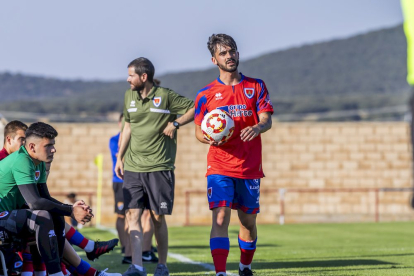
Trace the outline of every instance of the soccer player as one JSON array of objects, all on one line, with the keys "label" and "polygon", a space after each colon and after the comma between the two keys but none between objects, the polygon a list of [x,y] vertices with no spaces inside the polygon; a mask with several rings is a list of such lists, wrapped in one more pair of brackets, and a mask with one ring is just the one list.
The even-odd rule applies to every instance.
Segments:
[{"label": "soccer player", "polygon": [[10,154],[16,151],[24,144],[25,138],[25,132],[27,128],[27,125],[19,121],[15,120],[10,122],[5,126],[4,131],[4,146],[2,150],[0,150],[0,161],[6,157]]},{"label": "soccer player", "polygon": [[[49,238],[53,236],[52,233],[57,237],[58,244],[53,244],[49,241],[52,246],[57,245],[59,252],[54,248],[50,248],[59,254],[59,260],[63,255],[63,251],[70,264],[75,265],[72,270],[83,275],[93,276],[94,275],[112,275],[103,271],[98,271],[90,267],[90,265],[79,258],[76,253],[64,238],[64,231],[60,228],[65,227],[63,218],[59,215],[69,214],[79,222],[79,214],[84,214],[83,222],[89,221],[92,215],[89,206],[87,206],[81,201],[76,202],[73,206],[63,204],[56,200],[50,197],[46,184],[46,166],[44,161],[50,163],[56,150],[54,148],[54,138],[58,133],[49,125],[42,123],[36,123],[31,125],[26,134],[28,142],[17,151],[11,154],[0,163],[0,210],[4,211],[6,219],[13,220],[19,219],[24,220],[26,214],[28,217],[28,227],[19,221],[21,229],[18,231],[14,230],[11,234],[16,236],[25,235],[33,230],[37,231],[41,228],[33,224],[32,219],[36,225],[38,217],[39,223],[47,225],[53,228],[49,234]],[[39,232],[36,232],[36,240],[39,241],[37,245],[48,270],[52,264],[48,265],[47,260],[50,259],[50,252],[46,257],[40,247],[45,245],[45,240],[38,239]],[[26,210],[27,214],[21,210],[11,211],[21,214],[18,216],[6,217],[12,208],[25,208],[24,200],[33,209],[38,208],[38,211]],[[44,271],[34,269],[37,275],[47,275]],[[31,260],[31,254],[23,254],[27,262]],[[8,123],[5,129],[5,137],[11,133],[6,134],[11,128]],[[36,247],[32,248],[33,257],[38,256]],[[41,263],[40,257],[37,257],[37,264]],[[11,220],[4,223],[14,223]],[[111,274],[114,276],[117,276],[121,274]],[[11,230],[6,228],[6,232]]]},{"label": "soccer player", "polygon": [[[237,209],[240,226],[238,240],[241,253],[239,268],[239,275],[252,275],[251,264],[256,247],[257,238],[256,217],[259,211],[260,179],[264,177],[261,152],[262,148],[260,134],[270,129],[272,124],[271,117],[273,109],[265,83],[261,80],[245,76],[238,72],[239,56],[236,43],[233,38],[225,34],[213,34],[209,39],[207,45],[212,57],[212,62],[219,68],[219,77],[198,92],[196,99],[195,123],[196,137],[202,143],[210,144],[207,160],[207,194],[209,206],[212,211],[212,227],[210,237],[210,248],[217,275],[226,275],[226,264],[230,245],[228,235],[228,228],[230,220],[231,209]],[[232,137],[225,143],[208,142],[203,136],[201,125],[204,115],[215,109],[221,109],[226,111],[233,117],[235,128]]]},{"label": "soccer player", "polygon": [[[85,251],[87,256],[89,260],[93,260],[97,258],[101,255],[109,252],[117,245],[118,239],[114,239],[107,241],[96,242],[92,240],[87,239],[80,233],[70,225],[66,223],[65,225],[66,239],[68,239],[70,243],[75,245],[79,247]],[[12,153],[19,150],[24,143],[26,137],[25,132],[27,129],[27,125],[20,121],[15,120],[10,122],[5,126],[4,131],[4,148],[0,152],[0,161],[2,160]],[[50,167],[50,162],[46,162],[46,173],[48,174]],[[26,266],[26,262],[24,262],[25,266],[23,268],[23,272],[25,269],[32,270],[31,265]],[[32,259],[27,253],[22,256],[28,259]]]},{"label": "soccer player", "polygon": [[[122,248],[122,252],[124,255],[122,262],[124,264],[131,264],[132,262],[131,244],[129,241],[129,237],[127,224],[125,222],[125,212],[123,196],[123,180],[115,175],[115,166],[117,158],[118,153],[120,133],[118,134],[110,138],[109,146],[113,163],[113,185],[115,208],[115,213],[117,214],[116,227],[121,244]],[[121,114],[118,121],[119,129],[122,129],[122,122],[123,114]]]},{"label": "soccer player", "polygon": [[[26,130],[26,143],[18,150],[0,162],[0,212],[0,229],[9,235],[24,238],[28,233],[35,234],[38,248],[50,275],[63,276],[60,265],[60,259],[62,258],[65,241],[64,234],[64,219],[60,216],[73,216],[80,224],[90,221],[92,215],[88,207],[79,202],[72,206],[63,204],[50,197],[46,184],[46,175],[44,162],[53,160],[53,156],[55,152],[54,139],[57,135],[56,131],[47,124],[37,123]],[[30,209],[22,209],[27,202]]]},{"label": "soccer player", "polygon": [[[157,241],[159,261],[154,276],[170,275],[166,264],[168,245],[168,230],[164,216],[172,213],[174,198],[174,166],[176,154],[176,132],[179,127],[193,120],[194,114],[194,102],[180,95],[169,89],[154,85],[153,78],[155,70],[153,64],[147,59],[142,57],[132,61],[128,66],[128,81],[132,89],[125,92],[124,112],[125,124],[122,134],[122,138],[115,168],[116,175],[124,180],[124,199],[132,249],[132,264],[123,276],[142,275],[147,275],[142,265],[142,231],[141,218],[144,208],[151,210],[151,216],[154,224],[155,236]],[[177,118],[178,113],[183,115]]]}]

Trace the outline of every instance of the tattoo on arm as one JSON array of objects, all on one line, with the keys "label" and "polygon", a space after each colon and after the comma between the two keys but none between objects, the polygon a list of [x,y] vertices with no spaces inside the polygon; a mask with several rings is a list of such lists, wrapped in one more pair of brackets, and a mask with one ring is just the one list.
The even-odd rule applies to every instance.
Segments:
[{"label": "tattoo on arm", "polygon": [[256,125],[259,127],[260,131],[260,133],[263,133],[269,130],[272,126],[272,121],[271,114],[268,112],[264,112],[259,115],[259,123]]}]

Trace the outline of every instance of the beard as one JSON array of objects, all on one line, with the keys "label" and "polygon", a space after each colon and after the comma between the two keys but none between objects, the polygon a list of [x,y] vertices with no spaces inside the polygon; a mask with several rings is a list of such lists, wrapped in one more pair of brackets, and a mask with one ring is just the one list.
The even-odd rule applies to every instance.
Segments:
[{"label": "beard", "polygon": [[[227,60],[225,64],[222,64],[218,63],[218,66],[221,70],[232,73],[233,71],[234,73],[237,69],[239,64],[239,60],[232,59],[230,60],[234,62],[234,64],[232,65],[228,65],[227,62]],[[230,61],[229,59],[228,61]]]},{"label": "beard", "polygon": [[145,88],[145,84],[143,83],[142,82],[139,86],[135,86],[135,85],[130,89],[133,91],[137,91],[137,92],[141,91]]}]

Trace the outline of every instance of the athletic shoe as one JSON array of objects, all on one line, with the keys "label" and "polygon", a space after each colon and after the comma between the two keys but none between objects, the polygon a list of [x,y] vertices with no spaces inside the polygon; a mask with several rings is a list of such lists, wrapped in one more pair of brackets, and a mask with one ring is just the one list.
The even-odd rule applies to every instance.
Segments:
[{"label": "athletic shoe", "polygon": [[92,261],[93,261],[99,257],[101,255],[113,250],[115,246],[117,246],[119,239],[113,239],[105,242],[95,241],[94,248],[91,252],[86,252],[87,258]]},{"label": "athletic shoe", "polygon": [[106,269],[102,271],[97,270],[99,271],[96,271],[96,272],[95,276],[122,276],[122,274],[118,273],[111,273],[105,272],[109,269]]},{"label": "athletic shoe", "polygon": [[122,264],[132,264],[132,257],[124,257],[122,260]]},{"label": "athletic shoe", "polygon": [[[151,251],[155,253],[159,252],[158,251],[157,248],[151,245]],[[413,208],[414,208],[414,207],[413,206]]]},{"label": "athletic shoe", "polygon": [[138,270],[133,264],[131,264],[127,271],[122,274],[122,276],[147,276],[147,272],[146,271],[144,267],[143,270],[143,271]]},{"label": "athletic shoe", "polygon": [[158,259],[152,251],[147,251],[142,253],[142,261],[144,262],[148,262],[157,263],[158,261]]},{"label": "athletic shoe", "polygon": [[169,276],[169,272],[167,267],[165,266],[167,265],[162,264],[158,264],[154,273],[154,276]]},{"label": "athletic shoe", "polygon": [[246,267],[247,268],[244,268],[242,272],[240,269],[239,267],[239,276],[254,276],[252,275],[256,272],[254,272],[250,269]]}]

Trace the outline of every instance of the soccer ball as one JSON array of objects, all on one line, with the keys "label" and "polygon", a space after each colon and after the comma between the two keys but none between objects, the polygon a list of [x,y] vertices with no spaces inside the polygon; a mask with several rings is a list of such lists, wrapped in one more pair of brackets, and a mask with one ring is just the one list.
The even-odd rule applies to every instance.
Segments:
[{"label": "soccer ball", "polygon": [[224,142],[228,140],[232,135],[234,131],[234,122],[230,114],[223,110],[215,109],[205,115],[201,125],[202,132],[206,140],[211,141],[219,142],[223,141]]}]

